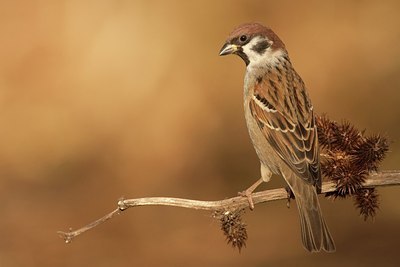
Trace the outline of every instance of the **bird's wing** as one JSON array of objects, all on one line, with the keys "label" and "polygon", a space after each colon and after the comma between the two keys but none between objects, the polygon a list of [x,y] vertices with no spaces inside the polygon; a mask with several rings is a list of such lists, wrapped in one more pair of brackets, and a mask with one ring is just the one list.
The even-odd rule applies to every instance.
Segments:
[{"label": "bird's wing", "polygon": [[284,68],[275,67],[277,70],[271,70],[263,77],[259,77],[256,82],[254,92],[249,103],[252,116],[254,117],[257,122],[260,129],[271,146],[285,163],[300,177],[309,183],[316,185],[319,190],[321,186],[321,177],[319,161],[319,153],[316,124],[313,112],[313,108],[309,99],[304,83],[299,75],[291,68],[285,66]]}]

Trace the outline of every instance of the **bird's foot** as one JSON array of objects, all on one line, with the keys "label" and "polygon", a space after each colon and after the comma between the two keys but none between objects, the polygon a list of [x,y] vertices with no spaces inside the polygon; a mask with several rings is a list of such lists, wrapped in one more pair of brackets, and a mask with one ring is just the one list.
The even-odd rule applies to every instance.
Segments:
[{"label": "bird's foot", "polygon": [[239,196],[246,197],[248,201],[250,210],[254,210],[254,203],[252,197],[252,193],[253,191],[248,189],[247,190],[239,192],[238,193]]},{"label": "bird's foot", "polygon": [[295,199],[295,197],[292,190],[291,190],[289,186],[286,186],[285,189],[287,192],[287,208],[290,208],[290,203],[291,199]]},{"label": "bird's foot", "polygon": [[262,183],[263,183],[263,179],[261,178],[260,178],[252,185],[247,189],[244,191],[238,193],[239,196],[246,197],[248,201],[250,210],[254,210],[254,203],[252,198],[252,194],[257,187]]}]

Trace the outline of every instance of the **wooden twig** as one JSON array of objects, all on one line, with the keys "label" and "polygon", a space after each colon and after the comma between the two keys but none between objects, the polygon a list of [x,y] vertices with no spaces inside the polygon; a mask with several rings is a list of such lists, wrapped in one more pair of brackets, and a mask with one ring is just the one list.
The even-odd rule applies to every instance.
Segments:
[{"label": "wooden twig", "polygon": [[[114,217],[114,216],[131,207],[148,206],[169,206],[186,208],[200,210],[209,210],[213,211],[222,210],[234,210],[248,207],[248,202],[247,198],[237,196],[228,199],[213,201],[203,201],[187,199],[167,197],[150,197],[131,199],[122,199],[118,201],[118,208],[101,218],[81,228],[74,231],[71,230],[68,232],[59,231],[58,234],[63,238],[66,243],[70,243],[74,238]],[[385,171],[372,174],[368,177],[363,185],[363,188],[370,188],[384,186],[391,186],[400,185],[400,171]],[[288,195],[287,191],[282,188],[257,192],[252,195],[254,204],[278,200],[287,199]],[[328,193],[336,190],[336,184],[333,182],[324,182],[322,186],[322,193]]]}]

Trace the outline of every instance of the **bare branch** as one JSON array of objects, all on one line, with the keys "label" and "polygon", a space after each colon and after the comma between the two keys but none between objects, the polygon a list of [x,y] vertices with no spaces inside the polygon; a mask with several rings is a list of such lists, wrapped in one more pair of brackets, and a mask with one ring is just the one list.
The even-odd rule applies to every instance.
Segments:
[{"label": "bare branch", "polygon": [[[203,201],[187,199],[167,197],[149,197],[133,199],[123,199],[118,202],[118,208],[101,218],[77,230],[66,232],[59,231],[58,234],[64,239],[66,243],[70,243],[75,237],[103,223],[128,208],[142,206],[169,206],[186,208],[200,210],[209,210],[213,211],[224,210],[234,210],[248,207],[248,202],[247,198],[238,196],[227,199],[214,201]],[[363,188],[371,188],[383,186],[391,186],[400,185],[400,171],[394,170],[396,171],[385,171],[372,174],[368,177],[363,185]],[[252,196],[254,204],[278,200],[287,199],[288,195],[287,190],[280,188],[253,193]],[[333,182],[324,182],[322,186],[322,193],[334,192],[336,189],[336,184]]]},{"label": "bare branch", "polygon": [[116,215],[119,215],[121,212],[121,210],[122,209],[118,208],[113,211],[109,213],[101,218],[77,230],[73,231],[70,228],[70,231],[68,232],[59,231],[57,232],[61,238],[63,238],[66,243],[71,243],[72,239],[89,230],[92,229],[97,226],[112,218]]}]

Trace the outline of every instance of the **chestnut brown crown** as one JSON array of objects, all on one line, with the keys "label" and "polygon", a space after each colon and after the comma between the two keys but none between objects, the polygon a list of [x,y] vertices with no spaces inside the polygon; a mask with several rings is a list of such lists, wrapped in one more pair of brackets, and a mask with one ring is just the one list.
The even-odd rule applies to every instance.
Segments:
[{"label": "chestnut brown crown", "polygon": [[240,36],[246,36],[248,40],[251,40],[253,37],[258,36],[262,36],[273,42],[272,47],[276,49],[285,48],[284,44],[281,40],[271,29],[264,26],[258,23],[246,23],[241,25],[234,29],[228,37],[226,42],[231,42],[237,40],[238,38],[240,42]]}]

